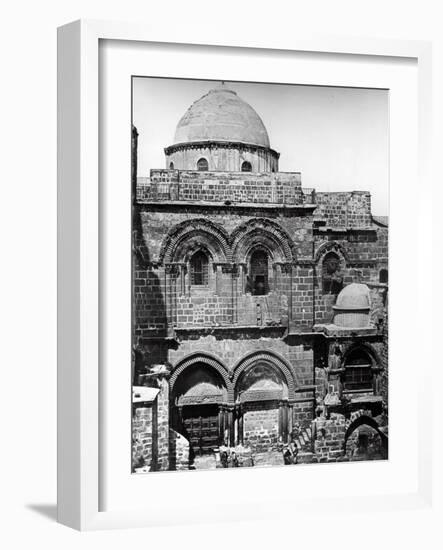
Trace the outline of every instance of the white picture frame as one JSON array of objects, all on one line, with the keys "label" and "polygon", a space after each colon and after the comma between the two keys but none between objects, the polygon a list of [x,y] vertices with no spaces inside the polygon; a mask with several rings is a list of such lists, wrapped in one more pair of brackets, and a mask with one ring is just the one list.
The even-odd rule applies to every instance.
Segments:
[{"label": "white picture frame", "polygon": [[[103,443],[102,422],[106,409],[100,406],[102,364],[100,355],[101,319],[100,304],[106,295],[100,286],[102,250],[100,216],[103,211],[99,173],[100,140],[99,115],[101,109],[99,95],[100,41],[124,41],[130,46],[137,43],[188,45],[192,44],[209,55],[214,47],[229,48],[230,55],[248,51],[269,51],[284,58],[286,52],[302,52],[313,55],[386,57],[394,60],[413,59],[418,70],[418,172],[420,193],[432,195],[429,160],[431,116],[430,110],[431,46],[425,42],[374,40],[356,38],[303,36],[274,38],[227,38],[223,36],[187,35],[186,30],[169,36],[160,30],[136,24],[95,21],[78,21],[60,28],[58,34],[58,233],[58,473],[58,519],[60,523],[82,530],[160,525],[192,521],[190,514],[198,511],[198,521],[237,520],[239,512],[220,507],[210,510],[203,501],[179,514],[173,506],[167,517],[163,503],[141,507],[128,504],[129,497],[122,498],[121,506],[103,511],[101,504],[100,482],[104,484],[102,456]],[[430,505],[432,485],[430,425],[425,421],[433,404],[426,397],[424,387],[430,380],[432,362],[423,360],[421,370],[422,378],[416,386],[417,410],[417,467],[413,491],[384,494],[341,495],[336,499],[317,490],[312,499],[299,499],[287,494],[284,502],[293,509],[314,510],[319,507],[322,498],[328,499],[328,506],[339,505],[344,512],[358,505],[368,509],[416,508]],[[275,491],[268,500],[267,489],[250,501],[250,507],[241,507],[241,519],[257,519],[276,516],[269,504],[279,498]],[[426,269],[416,269],[414,283],[423,282],[431,265],[430,249],[422,247],[419,265],[426,262]],[[417,311],[425,312],[425,298],[431,296],[431,288],[425,288],[416,304]],[[192,482],[175,473],[165,473],[175,485]],[[430,222],[422,212],[414,223],[423,232]],[[205,483],[219,473],[201,472],[198,483]],[[159,490],[159,475],[150,480],[153,494]],[[249,483],[254,484],[256,473],[247,472]],[[284,483],[281,471],[276,479]]]}]

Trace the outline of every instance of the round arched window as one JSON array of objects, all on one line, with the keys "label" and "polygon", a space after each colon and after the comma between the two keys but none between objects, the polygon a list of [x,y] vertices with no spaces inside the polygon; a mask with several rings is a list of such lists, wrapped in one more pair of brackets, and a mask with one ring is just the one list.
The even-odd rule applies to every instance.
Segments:
[{"label": "round arched window", "polygon": [[202,251],[198,251],[190,258],[190,273],[191,285],[196,286],[208,286],[208,258],[206,254]]},{"label": "round arched window", "polygon": [[200,171],[208,171],[209,167],[208,168],[208,163],[207,159],[203,158],[200,158],[197,163],[197,170]]},{"label": "round arched window", "polygon": [[173,170],[174,168],[174,163],[172,162],[170,162],[169,167],[169,169]]},{"label": "round arched window", "polygon": [[244,172],[251,172],[252,170],[252,166],[250,162],[246,161],[244,161],[241,166],[241,171]]},{"label": "round arched window", "polygon": [[269,293],[268,274],[268,254],[263,250],[257,250],[252,253],[250,261],[250,280],[249,282],[252,295],[264,295]]},{"label": "round arched window", "polygon": [[322,263],[322,280],[323,294],[331,294],[338,295],[343,286],[343,279],[340,273],[340,259],[335,253],[331,252],[326,255]]}]

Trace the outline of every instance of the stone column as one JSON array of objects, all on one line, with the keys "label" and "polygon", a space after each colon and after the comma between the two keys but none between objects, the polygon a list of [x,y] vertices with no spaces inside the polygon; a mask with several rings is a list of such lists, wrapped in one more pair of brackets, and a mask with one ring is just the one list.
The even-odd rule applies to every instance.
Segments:
[{"label": "stone column", "polygon": [[218,427],[219,439],[219,443],[222,444],[225,442],[223,441],[224,435],[224,410],[223,405],[220,405],[218,413]]},{"label": "stone column", "polygon": [[[293,403],[289,403],[288,401],[288,436],[290,436],[292,437],[293,425]],[[288,438],[289,441],[289,437]]]},{"label": "stone column", "polygon": [[186,272],[186,264],[182,263],[184,264],[180,264],[180,293],[182,296],[186,294],[185,276]]},{"label": "stone column", "polygon": [[279,434],[282,438],[283,442],[288,442],[288,405],[286,401],[281,401],[279,404]]},{"label": "stone column", "polygon": [[221,276],[222,278],[221,268],[220,264],[218,264],[214,263],[215,279],[215,293],[216,295],[220,295],[221,291]]},{"label": "stone column", "polygon": [[278,292],[279,290],[279,285],[281,274],[281,265],[277,263],[273,263],[273,288],[274,292]]},{"label": "stone column", "polygon": [[227,414],[228,418],[228,433],[229,445],[231,446],[235,446],[235,439],[234,418],[234,407],[232,406],[228,406]]},{"label": "stone column", "polygon": [[239,432],[239,444],[243,445],[244,437],[244,418],[243,411],[240,407],[239,412],[240,416],[239,417],[239,424],[238,428]]},{"label": "stone column", "polygon": [[247,268],[246,264],[238,264],[238,266],[240,270],[240,287],[241,285],[240,293],[243,295],[247,292],[245,291],[246,287],[246,272]]}]

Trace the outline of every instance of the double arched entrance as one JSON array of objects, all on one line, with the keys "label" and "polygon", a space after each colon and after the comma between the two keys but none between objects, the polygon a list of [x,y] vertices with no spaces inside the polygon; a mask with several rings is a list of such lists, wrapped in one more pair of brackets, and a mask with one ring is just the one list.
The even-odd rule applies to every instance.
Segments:
[{"label": "double arched entrance", "polygon": [[204,354],[195,354],[178,363],[173,372],[170,380],[171,404],[171,419],[172,427],[189,441],[191,450],[194,455],[202,455],[211,453],[222,444],[233,446],[241,444],[250,447],[257,452],[264,452],[270,450],[280,441],[287,441],[292,428],[292,408],[295,386],[291,369],[284,359],[271,352],[264,351],[250,354],[242,359],[229,371],[218,358]]}]

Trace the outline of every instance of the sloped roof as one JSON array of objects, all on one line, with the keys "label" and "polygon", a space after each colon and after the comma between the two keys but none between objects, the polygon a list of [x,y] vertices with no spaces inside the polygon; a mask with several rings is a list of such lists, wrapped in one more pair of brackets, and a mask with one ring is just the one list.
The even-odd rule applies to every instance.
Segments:
[{"label": "sloped roof", "polygon": [[373,215],[372,218],[375,223],[382,226],[387,227],[388,227],[389,223],[389,217],[387,216],[377,216]]}]

